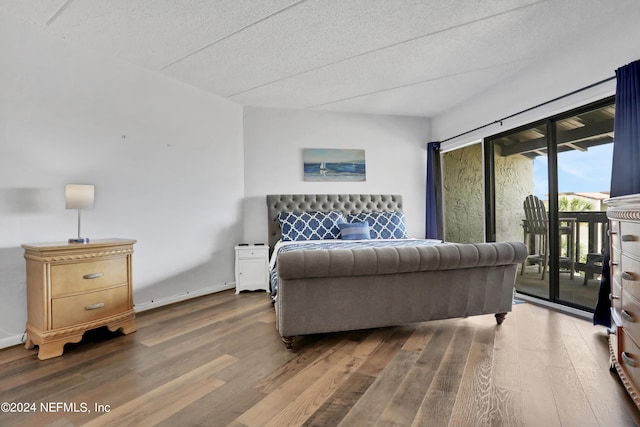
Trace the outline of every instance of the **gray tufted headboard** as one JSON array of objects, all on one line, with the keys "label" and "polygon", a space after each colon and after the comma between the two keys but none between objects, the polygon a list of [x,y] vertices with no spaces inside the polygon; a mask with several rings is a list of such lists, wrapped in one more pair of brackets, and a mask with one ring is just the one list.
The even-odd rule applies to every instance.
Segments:
[{"label": "gray tufted headboard", "polygon": [[284,194],[282,195],[267,195],[266,200],[268,211],[268,240],[271,250],[281,237],[280,226],[278,220],[278,213],[283,212],[325,211],[342,210],[346,217],[346,214],[375,211],[402,211],[402,196],[398,195],[355,194]]}]

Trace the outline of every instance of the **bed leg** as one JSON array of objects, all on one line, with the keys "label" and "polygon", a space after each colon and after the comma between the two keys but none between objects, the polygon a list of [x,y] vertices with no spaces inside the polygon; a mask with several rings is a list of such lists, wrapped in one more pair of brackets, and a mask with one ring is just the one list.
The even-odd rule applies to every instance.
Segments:
[{"label": "bed leg", "polygon": [[496,321],[498,325],[501,325],[505,319],[507,313],[496,313],[495,315]]},{"label": "bed leg", "polygon": [[283,335],[282,340],[287,350],[291,350],[293,346],[295,339],[295,337],[291,336],[284,336]]}]

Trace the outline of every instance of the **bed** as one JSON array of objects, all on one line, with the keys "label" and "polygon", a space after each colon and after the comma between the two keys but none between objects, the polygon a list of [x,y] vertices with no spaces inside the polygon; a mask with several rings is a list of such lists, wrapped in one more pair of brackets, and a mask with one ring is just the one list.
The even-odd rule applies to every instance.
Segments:
[{"label": "bed", "polygon": [[433,240],[408,238],[404,221],[402,197],[398,195],[368,194],[339,195],[319,194],[267,195],[269,245],[272,250],[270,265],[272,296],[276,313],[276,327],[287,349],[291,349],[296,336],[401,325],[432,320],[494,313],[498,324],[502,323],[507,312],[511,311],[517,266],[527,258],[526,246],[519,242],[482,243],[472,244],[446,243]]}]

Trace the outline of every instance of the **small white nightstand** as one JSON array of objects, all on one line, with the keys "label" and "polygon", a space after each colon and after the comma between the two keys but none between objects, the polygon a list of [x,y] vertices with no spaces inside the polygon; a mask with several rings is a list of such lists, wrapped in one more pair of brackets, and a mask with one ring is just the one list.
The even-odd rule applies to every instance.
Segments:
[{"label": "small white nightstand", "polygon": [[236,289],[236,294],[244,290],[264,290],[269,293],[268,262],[269,247],[266,245],[237,245],[235,248],[235,267]]}]

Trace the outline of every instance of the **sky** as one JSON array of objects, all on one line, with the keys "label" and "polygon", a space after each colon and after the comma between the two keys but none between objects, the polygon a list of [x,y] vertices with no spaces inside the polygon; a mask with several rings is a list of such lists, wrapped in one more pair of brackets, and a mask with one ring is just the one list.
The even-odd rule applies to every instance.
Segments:
[{"label": "sky", "polygon": [[306,163],[310,163],[331,162],[336,163],[340,162],[363,161],[365,160],[365,151],[360,149],[314,149],[311,148],[303,150],[303,161]]},{"label": "sky", "polygon": [[[571,192],[609,192],[612,166],[613,144],[605,144],[589,148],[586,152],[575,150],[564,152],[558,154],[558,193]],[[546,200],[548,196],[548,179],[547,174],[548,164],[547,157],[539,156],[534,159],[534,191],[537,196]]]}]

